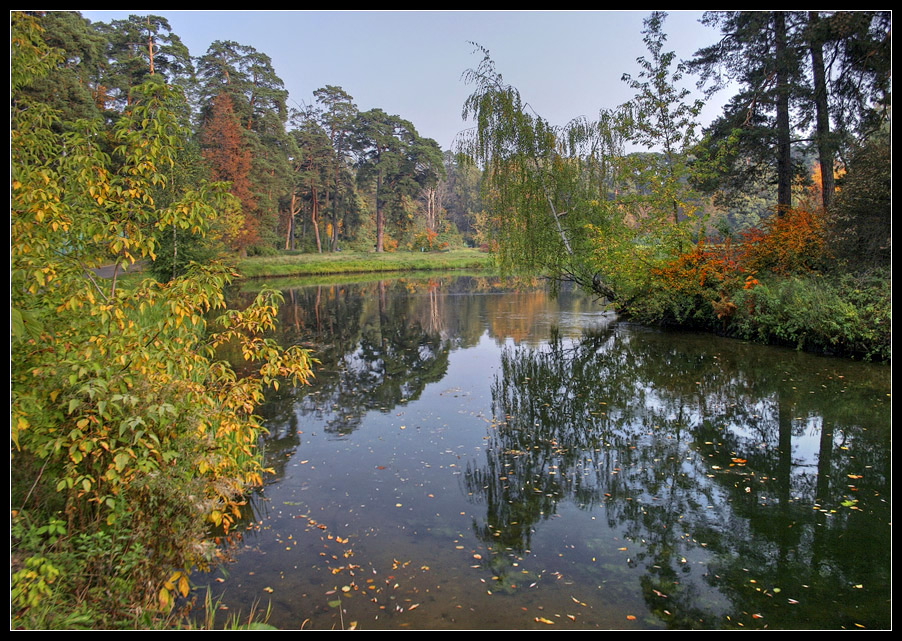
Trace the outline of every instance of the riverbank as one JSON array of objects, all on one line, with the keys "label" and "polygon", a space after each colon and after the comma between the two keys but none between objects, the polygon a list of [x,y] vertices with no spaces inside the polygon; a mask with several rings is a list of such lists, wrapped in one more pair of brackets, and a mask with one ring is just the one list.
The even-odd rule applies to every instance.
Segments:
[{"label": "riverbank", "polygon": [[306,276],[376,272],[391,272],[437,270],[487,269],[492,267],[492,259],[489,254],[473,249],[462,249],[443,252],[393,252],[379,253],[341,252],[321,254],[281,254],[277,256],[257,256],[239,260],[237,267],[243,278],[263,278],[289,276]]}]

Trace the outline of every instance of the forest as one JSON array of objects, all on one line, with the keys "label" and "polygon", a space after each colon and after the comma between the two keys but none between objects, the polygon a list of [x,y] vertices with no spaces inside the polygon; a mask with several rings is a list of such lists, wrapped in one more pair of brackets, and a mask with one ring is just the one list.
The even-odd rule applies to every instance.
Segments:
[{"label": "forest", "polygon": [[[74,11],[10,13],[11,163],[11,628],[141,628],[175,626],[192,569],[217,563],[220,543],[240,516],[243,492],[266,474],[255,446],[264,427],[254,412],[267,388],[306,382],[317,356],[301,348],[282,349],[269,338],[281,295],[266,289],[244,310],[226,309],[223,289],[239,278],[238,259],[333,253],[439,252],[471,246],[490,253],[501,274],[576,283],[623,317],[854,358],[891,361],[891,11],[711,12],[704,15],[714,42],[683,62],[667,50],[666,13],[654,12],[645,20],[639,72],[622,76],[635,95],[627,104],[600,106],[597,117],[550,124],[504,79],[487,49],[474,44],[477,64],[463,74],[471,93],[461,115],[473,124],[450,150],[419,134],[413,122],[378,108],[360,111],[345,88],[329,85],[316,89],[308,107],[291,109],[286,88],[266,53],[233,41],[214,41],[206,52],[189,52],[165,18],[149,15],[93,24]],[[705,92],[734,91],[721,116],[704,128],[698,120],[702,102],[685,87],[688,79]],[[137,262],[154,278],[140,280],[127,273]],[[230,363],[223,352],[242,355],[241,365]]]}]

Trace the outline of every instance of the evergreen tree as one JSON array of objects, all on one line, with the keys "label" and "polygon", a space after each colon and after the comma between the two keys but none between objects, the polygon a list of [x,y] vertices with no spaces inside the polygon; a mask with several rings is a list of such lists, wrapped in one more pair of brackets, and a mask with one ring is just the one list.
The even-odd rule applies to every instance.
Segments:
[{"label": "evergreen tree", "polygon": [[[710,157],[726,163],[726,171],[737,177],[768,173],[776,184],[778,210],[792,206],[791,187],[800,167],[793,164],[791,144],[794,129],[790,116],[790,104],[795,88],[801,85],[801,56],[804,50],[798,40],[791,37],[797,26],[795,18],[785,12],[760,12],[707,12],[702,22],[720,29],[721,35],[717,44],[698,50],[688,68],[700,72],[702,84],[707,84],[709,92],[717,91],[729,82],[739,83],[740,90],[731,100],[720,120],[714,123],[707,132],[707,144],[721,148],[710,153]],[[738,185],[744,184],[749,178],[740,178]]]},{"label": "evergreen tree", "polygon": [[61,56],[53,75],[36,77],[20,92],[20,96],[27,96],[35,101],[50,106],[61,114],[60,120],[55,126],[71,123],[78,119],[90,119],[98,117],[99,113],[97,96],[100,90],[98,82],[105,60],[106,39],[77,12],[61,11],[51,11],[33,17],[41,26],[40,37],[42,42]]},{"label": "evergreen tree", "polygon": [[106,59],[101,79],[102,91],[98,91],[98,99],[103,107],[121,111],[133,101],[132,88],[138,86],[151,76],[160,75],[165,83],[180,87],[184,93],[192,89],[194,80],[194,67],[188,49],[172,31],[168,21],[163,17],[151,15],[142,16],[132,15],[127,20],[115,20],[108,24],[96,22],[95,29],[106,37],[107,44]]},{"label": "evergreen tree", "polygon": [[443,171],[440,148],[434,140],[421,138],[412,124],[396,115],[389,115],[380,109],[373,109],[359,114],[355,122],[354,148],[362,181],[374,183],[375,208],[376,252],[384,252],[384,234],[386,220],[393,222],[403,230],[406,221],[412,220],[413,214],[409,210],[410,203],[424,186],[435,183]]},{"label": "evergreen tree", "polygon": [[[338,237],[341,219],[339,207],[339,197],[341,182],[341,173],[347,169],[347,156],[350,151],[352,127],[357,114],[357,109],[353,102],[352,97],[340,87],[328,85],[315,91],[314,96],[321,106],[320,121],[328,136],[333,153],[331,161],[331,222],[332,232],[330,240],[330,249],[336,252],[338,245]],[[325,209],[329,209],[329,196],[327,191]]]},{"label": "evergreen tree", "polygon": [[329,188],[334,160],[333,151],[327,132],[323,130],[314,113],[298,113],[294,118],[295,125],[289,133],[293,142],[292,165],[294,172],[294,187],[288,200],[287,207],[288,216],[285,249],[294,249],[296,218],[301,213],[304,202],[308,204],[311,224],[317,252],[322,254],[321,218]]}]

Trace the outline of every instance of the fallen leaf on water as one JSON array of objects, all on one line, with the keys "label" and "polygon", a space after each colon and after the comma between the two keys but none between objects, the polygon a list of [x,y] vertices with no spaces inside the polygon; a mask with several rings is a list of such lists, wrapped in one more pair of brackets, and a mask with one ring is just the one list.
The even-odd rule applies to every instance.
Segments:
[{"label": "fallen leaf on water", "polygon": [[537,622],[544,623],[549,625],[553,625],[555,623],[554,622],[543,617],[536,617],[534,620]]},{"label": "fallen leaf on water", "polygon": [[627,620],[631,620],[631,621],[636,619],[637,618],[633,615],[627,615],[626,618]]},{"label": "fallen leaf on water", "polygon": [[273,588],[266,586],[268,587],[264,587],[263,590],[268,593],[272,593],[274,592]]}]

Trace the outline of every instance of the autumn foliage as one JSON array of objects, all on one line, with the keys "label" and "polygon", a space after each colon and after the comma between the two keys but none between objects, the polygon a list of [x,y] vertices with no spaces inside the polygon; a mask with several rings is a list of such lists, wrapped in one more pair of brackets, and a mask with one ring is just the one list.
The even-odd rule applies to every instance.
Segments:
[{"label": "autumn foliage", "polygon": [[222,181],[231,183],[230,192],[240,201],[243,217],[235,238],[228,239],[235,249],[243,252],[257,241],[259,236],[258,221],[254,214],[257,208],[250,181],[252,158],[250,149],[243,138],[243,133],[233,109],[231,99],[226,93],[221,93],[213,100],[210,114],[203,127],[201,138],[204,158],[209,167],[211,179],[215,181]]},{"label": "autumn foliage", "polygon": [[742,264],[751,271],[766,270],[779,274],[786,274],[813,270],[826,258],[825,233],[825,217],[822,211],[803,209],[789,209],[778,216],[770,217],[762,227],[749,230],[742,234]]},{"label": "autumn foliage", "polygon": [[821,213],[800,209],[790,209],[772,217],[762,226],[742,233],[737,240],[716,241],[709,239],[702,239],[691,249],[651,270],[652,296],[643,301],[641,315],[661,321],[704,326],[725,327],[726,322],[737,310],[736,294],[756,287],[765,272],[781,276],[812,272],[827,256],[824,238],[824,218]]}]

